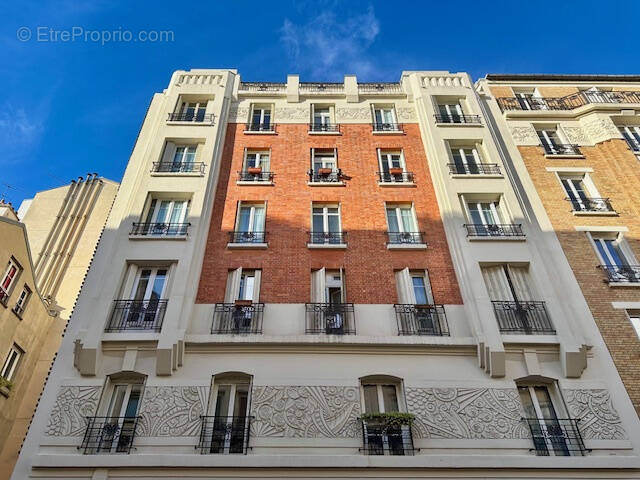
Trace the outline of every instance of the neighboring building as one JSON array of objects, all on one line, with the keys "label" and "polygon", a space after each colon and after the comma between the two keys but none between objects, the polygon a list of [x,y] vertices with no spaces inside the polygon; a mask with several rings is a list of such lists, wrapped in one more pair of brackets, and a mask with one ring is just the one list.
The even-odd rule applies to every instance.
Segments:
[{"label": "neighboring building", "polygon": [[468,75],[443,72],[405,72],[399,83],[360,83],[351,75],[341,83],[303,83],[293,74],[283,83],[243,82],[235,70],[175,71],[167,90],[154,95],[13,478],[266,478],[408,478],[446,477],[469,478],[637,478],[640,473],[640,424],[559,243],[548,231],[538,197],[517,178],[514,163],[486,116],[486,100],[477,95]]},{"label": "neighboring building", "polygon": [[30,423],[62,334],[64,323],[40,296],[34,279],[33,266],[25,226],[17,221],[16,214],[11,205],[0,202],[0,392],[0,480],[5,480],[9,478]]},{"label": "neighboring building", "polygon": [[520,181],[528,188],[536,191],[548,217],[549,230],[554,230],[636,409],[640,414],[640,315],[640,264],[636,256],[640,256],[640,196],[640,77],[609,75],[487,75],[478,86],[486,94],[489,110],[513,158]]},{"label": "neighboring building", "polygon": [[69,319],[118,189],[119,183],[100,177],[96,174],[88,174],[86,178],[81,177],[67,185],[40,192],[32,199],[23,200],[18,212],[20,219],[27,227],[31,250],[34,254],[35,273],[41,295],[60,308],[60,317],[65,320]]}]

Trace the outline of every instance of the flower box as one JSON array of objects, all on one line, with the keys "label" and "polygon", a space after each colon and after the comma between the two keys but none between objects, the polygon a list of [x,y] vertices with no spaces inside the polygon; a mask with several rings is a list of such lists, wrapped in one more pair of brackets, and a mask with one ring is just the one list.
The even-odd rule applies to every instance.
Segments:
[{"label": "flower box", "polygon": [[403,173],[403,169],[401,168],[390,168],[389,171],[390,174],[393,175],[400,175]]},{"label": "flower box", "polygon": [[262,173],[262,168],[260,167],[249,167],[247,170],[248,173],[253,175],[257,175]]},{"label": "flower box", "polygon": [[239,300],[241,299],[235,301],[235,303],[236,307],[251,306],[252,304],[252,300]]},{"label": "flower box", "polygon": [[334,171],[330,168],[321,168],[318,170],[318,174],[323,176],[327,176],[331,174]]}]

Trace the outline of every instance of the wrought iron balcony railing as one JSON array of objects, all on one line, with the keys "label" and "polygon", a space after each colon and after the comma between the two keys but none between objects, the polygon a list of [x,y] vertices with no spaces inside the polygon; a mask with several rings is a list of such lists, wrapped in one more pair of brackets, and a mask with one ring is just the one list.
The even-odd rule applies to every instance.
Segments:
[{"label": "wrought iron balcony railing", "polygon": [[201,430],[199,443],[197,447],[201,454],[246,454],[249,447],[250,428],[251,420],[255,417],[249,416],[201,416]]},{"label": "wrought iron balcony railing", "polygon": [[581,155],[578,145],[574,144],[557,144],[549,145],[545,143],[542,145],[545,151],[545,155]]},{"label": "wrought iron balcony railing", "polygon": [[541,334],[552,335],[556,333],[546,310],[545,302],[541,301],[492,301],[494,311],[498,324],[500,332],[507,334]]},{"label": "wrought iron balcony railing", "polygon": [[340,132],[340,124],[322,123],[309,123],[309,131],[314,132],[329,132],[336,133]]},{"label": "wrought iron balcony railing", "polygon": [[204,174],[205,166],[204,162],[153,162],[153,167],[152,172],[163,173],[197,173]]},{"label": "wrought iron balcony railing", "polygon": [[237,231],[228,232],[230,237],[229,243],[242,243],[244,244],[261,243],[259,244],[266,243],[266,236],[267,232],[255,232]]},{"label": "wrought iron balcony railing", "polygon": [[424,232],[387,232],[388,238],[388,244],[425,244],[424,239]]},{"label": "wrought iron balcony railing", "polygon": [[414,455],[415,451],[412,438],[412,430],[410,425],[396,425],[385,423],[384,421],[368,420],[362,419],[363,445],[362,452],[367,455],[396,455],[401,456]]},{"label": "wrought iron balcony railing", "polygon": [[621,266],[615,265],[602,265],[598,266],[606,272],[609,283],[640,283],[640,266],[636,265],[625,265]]},{"label": "wrought iron balcony railing", "polygon": [[135,236],[145,236],[149,237],[160,236],[186,236],[188,233],[188,229],[191,224],[189,223],[142,223],[134,222],[131,229],[130,235]]},{"label": "wrought iron balcony railing", "polygon": [[373,122],[373,132],[403,132],[403,125],[396,123],[383,123]]},{"label": "wrought iron balcony railing", "polygon": [[105,330],[107,332],[138,331],[153,331],[160,332],[167,304],[167,299],[137,300],[119,299],[114,301],[114,307],[108,324]]},{"label": "wrought iron balcony railing", "polygon": [[340,82],[299,82],[299,91],[302,93],[317,93],[336,94],[340,94],[344,92],[344,83]]},{"label": "wrought iron balcony railing", "polygon": [[317,170],[309,170],[308,173],[310,183],[334,183],[341,182],[343,178],[342,169],[326,169],[322,168]]},{"label": "wrought iron balcony railing", "polygon": [[443,305],[409,304],[394,304],[398,328],[399,335],[416,335],[439,336],[449,336],[449,330],[445,312]]},{"label": "wrought iron balcony railing", "polygon": [[353,303],[305,303],[306,317],[306,334],[323,334],[339,335],[356,334],[355,328],[354,307]]},{"label": "wrought iron balcony railing", "polygon": [[561,97],[550,97],[544,98],[527,95],[520,97],[503,97],[497,99],[499,105],[502,110],[570,110],[588,104],[599,104],[640,103],[640,91],[603,91],[591,92],[584,91]]},{"label": "wrought iron balcony railing", "polygon": [[445,123],[468,124],[481,124],[481,116],[477,115],[469,115],[447,114],[435,114],[434,116],[437,123]]},{"label": "wrought iron balcony railing", "polygon": [[582,199],[566,198],[565,200],[570,201],[572,205],[573,211],[580,212],[613,212],[613,209],[610,203],[609,198],[596,198]]},{"label": "wrought iron balcony railing", "polygon": [[581,419],[557,419],[525,418],[530,430],[536,455],[541,456],[576,456],[585,455],[589,450],[585,447],[581,433],[578,425]]},{"label": "wrought iron balcony railing", "polygon": [[264,305],[263,303],[253,303],[250,301],[239,300],[234,303],[217,303],[214,308],[214,314],[211,332],[213,334],[258,334],[262,333],[262,324]]},{"label": "wrought iron balcony railing", "polygon": [[247,123],[245,127],[245,131],[250,132],[275,132],[276,125],[273,123]]},{"label": "wrought iron balcony railing", "polygon": [[500,175],[501,173],[500,169],[498,164],[472,163],[465,164],[463,163],[449,163],[448,166],[451,174],[474,175]]},{"label": "wrought iron balcony railing", "polygon": [[346,244],[346,238],[347,232],[310,232],[309,234],[310,236],[309,243],[314,245],[331,244],[337,245]]},{"label": "wrought iron balcony railing", "polygon": [[140,417],[135,416],[131,417],[100,417],[86,417],[87,424],[81,446],[79,448],[85,454],[98,454],[121,453],[126,454],[130,453],[135,436],[138,423]]},{"label": "wrought iron balcony railing", "polygon": [[390,172],[377,172],[378,178],[380,183],[412,183],[414,180],[414,176],[413,172],[402,171],[402,172]]},{"label": "wrought iron balcony railing", "polygon": [[273,179],[275,174],[273,172],[265,171],[261,171],[263,170],[252,172],[247,170],[245,171],[238,171],[238,181],[263,182],[271,182]]},{"label": "wrought iron balcony railing", "polygon": [[178,112],[174,113],[169,113],[168,121],[182,122],[205,123],[209,123],[213,124],[214,118],[214,114],[201,112],[183,113],[185,112]]},{"label": "wrought iron balcony railing", "polygon": [[476,237],[519,237],[524,236],[521,224],[465,224],[464,226],[467,231],[467,236]]}]

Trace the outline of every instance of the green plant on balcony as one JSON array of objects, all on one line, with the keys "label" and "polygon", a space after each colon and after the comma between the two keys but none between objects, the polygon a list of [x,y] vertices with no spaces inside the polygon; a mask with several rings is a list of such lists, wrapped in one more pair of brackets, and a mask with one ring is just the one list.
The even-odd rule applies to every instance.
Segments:
[{"label": "green plant on balcony", "polygon": [[412,425],[415,419],[415,415],[404,412],[391,412],[387,413],[364,413],[361,417],[362,421],[381,424],[385,426],[408,426]]},{"label": "green plant on balcony", "polygon": [[13,383],[5,378],[1,376],[0,377],[0,388],[6,388],[7,390],[11,390]]}]

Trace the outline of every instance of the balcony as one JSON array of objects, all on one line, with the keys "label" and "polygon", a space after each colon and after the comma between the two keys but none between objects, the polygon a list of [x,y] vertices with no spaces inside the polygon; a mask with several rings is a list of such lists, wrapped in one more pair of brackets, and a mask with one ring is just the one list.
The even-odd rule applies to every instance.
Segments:
[{"label": "balcony", "polygon": [[333,133],[335,134],[340,133],[340,124],[322,123],[309,123],[309,133]]},{"label": "balcony", "polygon": [[414,180],[414,176],[413,172],[408,172],[401,169],[391,169],[387,172],[377,172],[378,178],[378,182],[381,184],[394,183],[413,184]]},{"label": "balcony", "polygon": [[341,184],[343,178],[342,169],[322,168],[315,170],[309,170],[308,173],[309,179],[309,183],[315,183],[324,184],[328,183]]},{"label": "balcony", "polygon": [[409,304],[394,304],[399,335],[415,335],[438,336],[449,336],[449,330],[445,312],[443,305]]},{"label": "balcony", "polygon": [[309,240],[308,247],[312,248],[316,247],[327,248],[335,247],[336,248],[345,248],[347,244],[346,239],[347,232],[309,232]]},{"label": "balcony", "polygon": [[467,231],[467,237],[486,238],[517,238],[524,237],[524,235],[521,224],[465,224],[464,226]]},{"label": "balcony", "polygon": [[115,453],[126,454],[130,453],[140,417],[86,417],[87,425],[81,445],[79,448],[85,454],[106,454]]},{"label": "balcony", "polygon": [[344,83],[340,82],[339,83],[325,82],[321,83],[313,82],[299,82],[299,93],[324,94],[344,94]]},{"label": "balcony", "polygon": [[229,232],[230,238],[229,243],[232,245],[244,244],[247,245],[262,245],[266,244],[266,236],[267,232],[259,232],[237,231],[233,231]]},{"label": "balcony", "polygon": [[614,265],[600,265],[599,268],[603,269],[606,273],[608,278],[608,282],[615,284],[622,285],[631,283],[635,284],[640,282],[640,266],[636,265],[626,265],[622,266]]},{"label": "balcony", "polygon": [[481,116],[477,115],[464,115],[452,114],[448,115],[438,114],[434,115],[436,123],[455,124],[472,124],[481,125]]},{"label": "balcony", "polygon": [[473,163],[469,164],[459,163],[449,163],[448,165],[450,173],[456,175],[502,175],[498,164]]},{"label": "balcony", "polygon": [[249,92],[254,93],[286,93],[286,83],[266,82],[241,82],[239,86],[239,91]]},{"label": "balcony", "polygon": [[424,236],[424,232],[387,232],[389,245],[425,245]]},{"label": "balcony", "polygon": [[415,451],[412,439],[412,430],[410,425],[393,424],[381,419],[361,419],[362,424],[363,442],[362,452],[367,455],[390,455],[403,456],[414,455]]},{"label": "balcony", "polygon": [[211,334],[261,334],[264,305],[263,303],[253,303],[249,300],[238,300],[234,303],[219,303],[215,305]]},{"label": "balcony", "polygon": [[404,95],[405,93],[400,83],[390,82],[380,82],[376,83],[358,83],[358,93],[366,95],[370,94],[387,95]]},{"label": "balcony", "polygon": [[245,133],[275,133],[276,124],[270,123],[247,123],[245,126]]},{"label": "balcony", "polygon": [[640,91],[622,91],[610,92],[606,91],[590,92],[583,91],[577,93],[571,94],[564,97],[548,98],[535,97],[531,95],[527,95],[522,97],[504,97],[496,99],[502,111],[509,110],[571,110],[589,104],[607,104],[640,103]]},{"label": "balcony", "polygon": [[492,301],[494,311],[500,332],[504,334],[548,335],[555,335],[556,332],[550,320],[543,301]]},{"label": "balcony", "polygon": [[200,123],[213,124],[214,118],[214,114],[201,112],[193,112],[189,113],[183,112],[179,113],[169,113],[168,118],[168,122],[183,122]]},{"label": "balcony", "polygon": [[305,333],[310,334],[347,335],[356,333],[355,329],[354,306],[352,303],[305,303],[306,317],[306,324]]},{"label": "balcony", "polygon": [[394,123],[379,123],[375,122],[372,124],[373,132],[376,133],[403,133],[403,128],[402,124]]},{"label": "balcony", "polygon": [[272,172],[264,171],[260,168],[249,168],[245,171],[238,171],[238,182],[268,183],[272,182],[275,174]]},{"label": "balcony", "polygon": [[134,222],[132,225],[132,229],[130,232],[130,237],[145,237],[149,238],[166,237],[172,238],[177,237],[186,237],[191,223],[142,223]]},{"label": "balcony", "polygon": [[153,166],[152,173],[191,173],[204,174],[205,166],[204,162],[153,162]]},{"label": "balcony", "polygon": [[201,430],[199,443],[197,447],[201,454],[247,454],[250,433],[250,426],[251,420],[255,417],[249,416],[201,416]]},{"label": "balcony", "polygon": [[120,299],[114,301],[114,306],[109,323],[105,329],[105,332],[146,331],[160,332],[162,324],[167,304],[167,299],[137,300]]},{"label": "balcony", "polygon": [[615,213],[610,203],[609,198],[596,198],[582,199],[564,198],[571,203],[574,212],[595,213]]},{"label": "balcony", "polygon": [[546,156],[578,156],[582,157],[582,154],[579,149],[578,145],[574,144],[555,144],[551,145],[545,144],[541,146],[543,146]]},{"label": "balcony", "polygon": [[583,456],[589,451],[585,447],[581,433],[578,426],[580,419],[555,419],[525,418],[530,430],[536,455],[541,456]]}]

